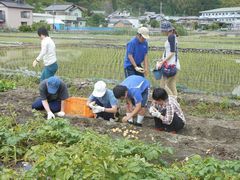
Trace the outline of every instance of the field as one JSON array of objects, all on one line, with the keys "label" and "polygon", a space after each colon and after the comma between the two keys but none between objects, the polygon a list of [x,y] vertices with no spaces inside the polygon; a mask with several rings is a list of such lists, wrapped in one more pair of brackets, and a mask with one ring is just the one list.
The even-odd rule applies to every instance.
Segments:
[{"label": "field", "polygon": [[[0,52],[0,138],[0,179],[43,179],[47,178],[54,179],[204,179],[239,179],[240,169],[240,121],[239,100],[231,95],[233,89],[240,84],[239,72],[240,74],[239,54],[180,52],[181,69],[178,86],[180,102],[187,119],[187,125],[178,135],[155,131],[153,119],[147,114],[142,128],[134,127],[120,122],[112,123],[96,119],[87,119],[76,117],[59,118],[53,121],[45,121],[45,113],[32,112],[31,104],[38,95],[38,76],[42,68],[42,63],[36,68],[32,68],[32,62],[40,51],[39,40],[35,34],[15,33],[1,33],[0,38],[1,47]],[[124,44],[132,37],[128,35],[121,36],[113,35],[85,34],[63,34],[53,33],[56,42],[59,67],[58,75],[63,78],[68,85],[71,96],[80,96],[85,97],[89,95],[95,82],[100,79],[105,80],[110,88],[123,80],[123,70],[122,66],[125,51]],[[234,37],[194,35],[179,38],[181,48],[228,49],[239,49],[240,37]],[[161,49],[165,37],[153,36],[149,43],[151,47],[155,46]],[[149,54],[150,64],[161,55],[162,51],[151,48]],[[158,86],[159,82],[153,79],[151,72],[147,78],[151,80],[152,86]],[[124,110],[121,106],[120,113],[124,115]]]}]

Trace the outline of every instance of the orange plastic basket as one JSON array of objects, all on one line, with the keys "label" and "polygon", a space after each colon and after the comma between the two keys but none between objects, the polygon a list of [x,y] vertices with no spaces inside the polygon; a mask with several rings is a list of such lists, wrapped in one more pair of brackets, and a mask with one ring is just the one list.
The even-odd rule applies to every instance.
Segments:
[{"label": "orange plastic basket", "polygon": [[83,117],[87,117],[89,118],[94,117],[94,114],[93,114],[91,109],[86,105],[87,101],[87,98],[73,97],[71,97],[67,99],[64,102],[64,112],[68,115],[78,115]]}]

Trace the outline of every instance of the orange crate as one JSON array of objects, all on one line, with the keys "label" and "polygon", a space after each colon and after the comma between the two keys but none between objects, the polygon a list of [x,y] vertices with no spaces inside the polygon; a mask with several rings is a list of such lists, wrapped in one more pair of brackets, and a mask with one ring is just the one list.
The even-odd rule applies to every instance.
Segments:
[{"label": "orange crate", "polygon": [[64,102],[64,112],[69,115],[77,115],[90,118],[95,116],[93,115],[95,114],[93,114],[91,109],[86,105],[87,101],[87,98],[73,97],[71,97],[67,99]]}]

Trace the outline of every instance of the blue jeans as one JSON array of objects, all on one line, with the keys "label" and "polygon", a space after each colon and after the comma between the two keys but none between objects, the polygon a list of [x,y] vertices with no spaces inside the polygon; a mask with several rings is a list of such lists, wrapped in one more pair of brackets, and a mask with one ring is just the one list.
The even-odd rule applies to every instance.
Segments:
[{"label": "blue jeans", "polygon": [[[130,65],[132,66],[129,66],[125,68],[124,67],[125,78],[127,78],[129,76],[134,75],[138,75],[144,77],[144,73],[137,72],[134,67],[135,66]],[[141,65],[137,65],[140,67],[141,67]]]},{"label": "blue jeans", "polygon": [[45,66],[42,72],[41,76],[40,81],[42,81],[49,78],[50,77],[54,76],[57,70],[58,70],[58,66],[56,62],[48,66]]},{"label": "blue jeans", "polygon": [[[57,100],[49,102],[48,102],[50,109],[53,113],[59,112],[61,109],[61,101]],[[40,110],[44,110],[43,103],[42,105],[42,100],[40,97],[38,98],[34,101],[32,105],[32,109]]]}]

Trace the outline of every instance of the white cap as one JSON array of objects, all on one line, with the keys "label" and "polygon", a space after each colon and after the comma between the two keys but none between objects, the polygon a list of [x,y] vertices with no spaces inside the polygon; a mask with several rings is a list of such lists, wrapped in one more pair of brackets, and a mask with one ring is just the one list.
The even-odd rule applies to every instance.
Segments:
[{"label": "white cap", "polygon": [[144,37],[142,38],[149,39],[149,32],[148,28],[144,27],[142,27],[138,29],[138,34],[140,34]]},{"label": "white cap", "polygon": [[94,90],[92,94],[93,96],[98,97],[103,97],[106,92],[107,88],[106,87],[106,83],[103,81],[99,81],[97,82],[96,82],[94,86]]}]

